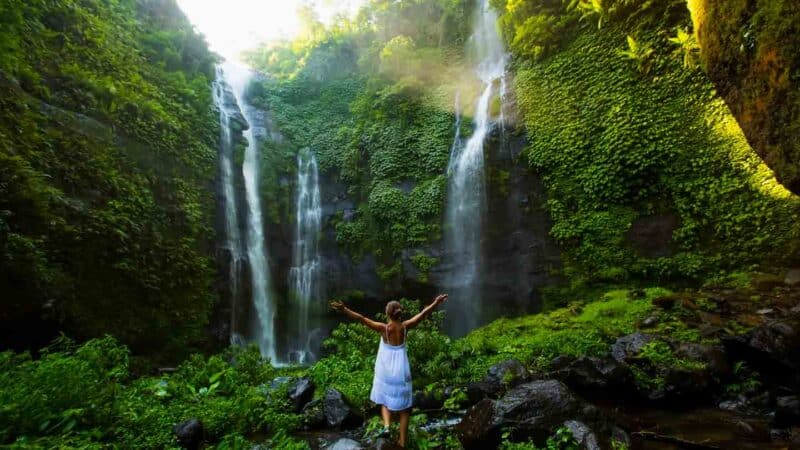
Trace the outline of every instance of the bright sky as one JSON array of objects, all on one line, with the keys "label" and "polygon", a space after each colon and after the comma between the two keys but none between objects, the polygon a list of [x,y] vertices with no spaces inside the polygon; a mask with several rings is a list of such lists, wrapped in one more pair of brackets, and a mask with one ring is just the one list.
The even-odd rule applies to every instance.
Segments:
[{"label": "bright sky", "polygon": [[229,59],[234,59],[242,51],[256,46],[260,43],[295,36],[299,29],[297,14],[298,7],[306,3],[313,4],[317,10],[320,18],[324,22],[330,20],[337,11],[346,11],[355,12],[363,0],[177,0],[180,6],[198,30],[205,35],[212,49]]}]

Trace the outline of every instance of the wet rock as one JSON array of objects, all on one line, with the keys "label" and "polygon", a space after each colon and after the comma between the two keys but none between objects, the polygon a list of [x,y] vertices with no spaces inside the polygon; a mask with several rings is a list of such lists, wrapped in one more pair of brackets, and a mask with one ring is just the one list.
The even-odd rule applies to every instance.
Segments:
[{"label": "wet rock", "polygon": [[555,371],[561,370],[566,368],[573,363],[577,359],[573,356],[567,355],[559,355],[551,360],[550,364],[550,368]]},{"label": "wet rock", "polygon": [[305,405],[302,410],[303,422],[305,429],[317,429],[323,427],[325,424],[325,416],[323,412],[322,401],[318,399],[317,400],[313,400]]},{"label": "wet rock", "polygon": [[554,376],[568,384],[572,388],[584,391],[594,391],[599,394],[608,393],[607,390],[616,390],[625,389],[632,386],[634,380],[632,372],[628,367],[609,358],[582,357],[573,361],[565,367],[555,372]]},{"label": "wet rock", "polygon": [[466,387],[466,392],[468,399],[468,404],[472,405],[486,398],[497,398],[502,392],[510,387],[514,387],[527,380],[530,375],[528,371],[522,363],[515,359],[511,359],[494,365],[489,369],[486,377],[482,381],[469,383]]},{"label": "wet rock", "polygon": [[571,420],[564,422],[563,426],[570,430],[573,437],[581,449],[590,450],[602,450],[598,442],[597,437],[590,427],[582,422],[574,420]]},{"label": "wet rock", "polygon": [[800,424],[800,399],[796,396],[792,395],[790,396],[782,396],[776,398],[775,409],[775,415],[774,422],[780,426],[786,426]]},{"label": "wet rock", "polygon": [[639,332],[636,332],[629,335],[618,338],[615,343],[611,345],[611,354],[614,359],[619,362],[626,362],[636,357],[644,346],[653,340],[653,336]]},{"label": "wet rock", "polygon": [[413,402],[414,407],[423,410],[441,409],[444,406],[445,396],[443,392],[439,390],[433,391],[418,391],[414,393]]},{"label": "wet rock", "polygon": [[612,443],[617,441],[618,445],[622,443],[622,448],[631,448],[632,444],[631,438],[628,433],[624,430],[618,427],[614,426],[611,431],[611,439]]},{"label": "wet rock", "polygon": [[495,448],[499,443],[502,428],[514,428],[514,439],[532,438],[538,442],[543,442],[557,426],[580,415],[584,406],[567,386],[556,380],[539,380],[520,385],[512,389],[499,400],[485,399],[472,407],[456,428],[457,437],[466,449]]},{"label": "wet rock", "polygon": [[468,404],[473,405],[484,399],[497,397],[501,389],[500,385],[496,383],[484,380],[482,381],[468,383],[465,389]]},{"label": "wet rock", "polygon": [[793,286],[800,284],[800,268],[796,268],[788,271],[784,279],[784,282],[786,285]]},{"label": "wet rock", "polygon": [[332,444],[323,448],[327,450],[361,450],[365,448],[358,442],[352,439],[346,438],[340,438]]},{"label": "wet rock", "polygon": [[645,328],[651,328],[657,325],[659,321],[657,317],[655,316],[651,316],[647,318],[642,322],[642,327]]},{"label": "wet rock", "polygon": [[182,448],[192,450],[199,449],[203,441],[204,429],[202,422],[195,418],[193,418],[177,424],[173,428],[173,432],[175,435],[178,443]]},{"label": "wet rock", "polygon": [[662,370],[664,382],[662,387],[648,393],[647,396],[650,400],[655,400],[671,402],[681,401],[682,402],[689,401],[693,403],[707,399],[711,392],[709,388],[711,384],[711,378],[707,370],[693,370],[677,367],[670,367]]},{"label": "wet rock", "polygon": [[371,448],[373,450],[402,450],[403,448],[398,446],[397,444],[387,439],[383,438],[378,438]]},{"label": "wet rock", "polygon": [[314,395],[315,387],[312,381],[307,377],[303,377],[294,381],[290,387],[288,392],[288,396],[293,406],[295,412],[299,413],[307,403],[311,401]]},{"label": "wet rock", "polygon": [[322,409],[324,416],[326,425],[332,428],[345,428],[357,426],[361,423],[361,419],[346,401],[340,392],[332,388],[328,388],[325,393],[322,403]]},{"label": "wet rock", "polygon": [[487,381],[493,382],[499,384],[504,387],[512,387],[520,384],[528,379],[529,373],[526,367],[519,361],[515,359],[510,359],[494,365],[488,371]]},{"label": "wet rock", "polygon": [[724,349],[720,347],[693,343],[681,343],[674,353],[680,357],[694,361],[704,363],[712,376],[719,378],[728,377],[731,373],[731,367],[727,359]]},{"label": "wet rock", "polygon": [[795,384],[800,383],[800,318],[792,317],[784,319],[771,320],[759,326],[742,336],[726,337],[723,341],[729,360],[746,360],[754,367],[762,368],[764,373],[783,381],[790,381]]}]

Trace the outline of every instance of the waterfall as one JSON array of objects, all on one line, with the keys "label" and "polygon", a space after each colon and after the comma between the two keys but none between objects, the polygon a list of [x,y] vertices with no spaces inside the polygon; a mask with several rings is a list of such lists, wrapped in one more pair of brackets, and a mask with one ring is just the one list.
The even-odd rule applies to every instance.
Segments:
[{"label": "waterfall", "polygon": [[[478,0],[479,4],[474,23],[474,32],[470,40],[471,54],[476,62],[476,74],[484,86],[476,105],[473,117],[474,131],[464,144],[460,134],[460,117],[457,112],[457,127],[448,170],[449,180],[445,229],[445,245],[451,269],[445,283],[452,300],[449,306],[453,334],[463,334],[479,325],[482,313],[481,294],[482,224],[486,209],[484,170],[484,141],[497,122],[492,113],[492,100],[500,94],[500,102],[505,86],[504,80],[507,57],[501,38],[497,30],[497,16],[486,0]],[[460,109],[460,96],[456,96],[456,112]]]},{"label": "waterfall", "polygon": [[[248,70],[227,62],[222,65],[221,75],[232,89],[234,98],[240,109],[247,126],[243,132],[247,145],[244,156],[242,171],[244,182],[247,211],[246,233],[243,242],[243,250],[249,267],[252,302],[257,321],[249,337],[257,342],[263,356],[268,357],[272,362],[277,362],[274,322],[275,318],[275,310],[269,266],[266,253],[262,212],[259,188],[260,184],[259,167],[260,162],[258,144],[254,130],[257,121],[253,119],[254,113],[249,105],[244,100],[245,90],[252,78],[252,73]],[[231,159],[230,165],[232,173],[233,163]],[[228,211],[226,202],[226,217]],[[227,195],[224,189],[223,196]],[[234,210],[233,216],[237,216]]]},{"label": "waterfall", "polygon": [[322,298],[320,272],[321,264],[318,246],[322,215],[317,161],[313,152],[307,149],[298,153],[297,162],[296,216],[295,237],[293,248],[293,266],[290,270],[290,287],[297,306],[297,326],[294,347],[291,352],[296,355],[295,360],[302,364],[311,362],[315,359],[314,350],[310,344],[312,335],[311,320],[312,309]]},{"label": "waterfall", "polygon": [[239,319],[236,305],[240,295],[240,280],[242,269],[243,259],[242,243],[237,208],[233,159],[234,144],[231,131],[232,119],[242,121],[241,114],[237,104],[229,98],[233,96],[224,80],[223,68],[219,65],[216,69],[216,78],[213,84],[213,100],[219,111],[220,129],[219,167],[220,193],[223,212],[224,240],[223,248],[227,251],[228,256],[227,265],[231,304],[230,331],[230,340],[232,345],[236,345],[241,339],[239,332]]}]

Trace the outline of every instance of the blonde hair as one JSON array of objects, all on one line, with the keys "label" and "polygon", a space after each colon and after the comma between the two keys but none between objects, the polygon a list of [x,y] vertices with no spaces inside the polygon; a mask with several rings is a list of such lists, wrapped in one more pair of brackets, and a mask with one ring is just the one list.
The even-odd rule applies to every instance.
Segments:
[{"label": "blonde hair", "polygon": [[402,306],[398,301],[389,301],[386,306],[386,314],[391,320],[398,321],[401,319],[403,311]]}]

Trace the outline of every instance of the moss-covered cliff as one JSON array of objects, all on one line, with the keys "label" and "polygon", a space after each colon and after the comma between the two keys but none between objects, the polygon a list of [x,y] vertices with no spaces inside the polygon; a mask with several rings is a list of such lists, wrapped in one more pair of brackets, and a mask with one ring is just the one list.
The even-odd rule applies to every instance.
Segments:
[{"label": "moss-covered cliff", "polygon": [[[736,121],[696,63],[688,10],[681,3],[613,2],[597,11],[582,11],[548,7],[546,2],[530,1],[524,14],[540,15],[566,24],[556,38],[535,33],[542,25],[516,26],[525,16],[508,2],[503,20],[513,49],[518,49],[516,90],[530,142],[527,154],[531,168],[541,175],[549,195],[547,206],[555,222],[551,234],[567,249],[569,274],[573,283],[582,279],[609,282],[652,280],[679,282],[701,279],[719,271],[790,260],[797,257],[799,200],[782,187],[746,141]],[[527,39],[539,42],[546,51],[530,54]]]},{"label": "moss-covered cliff", "polygon": [[[736,121],[701,68],[687,3],[619,1],[605,3],[534,0],[509,2],[498,0],[491,3],[502,13],[500,23],[513,58],[510,74],[515,94],[507,99],[510,110],[518,109],[517,131],[528,136],[524,156],[512,158],[511,166],[498,166],[500,147],[490,142],[487,151],[489,190],[504,192],[510,167],[522,167],[546,186],[542,193],[531,191],[515,209],[525,211],[545,207],[553,223],[548,234],[565,249],[563,271],[574,286],[645,282],[692,283],[725,271],[797,261],[799,200],[780,185],[751,148]],[[273,111],[287,139],[282,151],[290,155],[299,148],[310,147],[319,154],[323,173],[341,185],[338,197],[330,199],[339,213],[331,219],[336,246],[358,260],[376,258],[375,268],[385,286],[416,275],[414,260],[436,276],[446,191],[446,163],[453,135],[455,96],[461,94],[461,109],[468,113],[474,100],[474,79],[464,47],[470,2],[431,2],[385,5],[351,22],[345,22],[290,45],[266,48],[251,54],[254,64],[275,76],[255,95],[262,106]],[[487,248],[512,238],[516,230],[492,235],[490,222]],[[545,249],[539,255],[551,272],[560,268]],[[418,22],[416,27],[395,26],[412,15]],[[511,257],[522,250],[512,245],[502,253]],[[487,219],[504,224],[502,214]],[[463,133],[468,134],[469,117],[465,117]],[[278,189],[265,185],[266,196]],[[433,12],[424,16],[413,8]],[[508,138],[497,134],[490,141]]]},{"label": "moss-covered cliff", "polygon": [[800,27],[800,4],[791,0],[690,0],[689,4],[697,35],[704,68],[737,119],[749,141],[758,153],[775,172],[780,181],[795,193],[800,193],[800,43],[796,37]]},{"label": "moss-covered cliff", "polygon": [[[213,185],[218,124],[211,106],[210,82],[215,59],[172,0],[74,1],[26,1],[0,3],[0,255],[0,317],[3,341],[24,345],[49,339],[57,328],[78,336],[95,336],[112,333],[139,350],[159,351],[175,344],[179,348],[201,336],[212,302]],[[42,316],[58,324],[48,332],[41,325]]]}]

